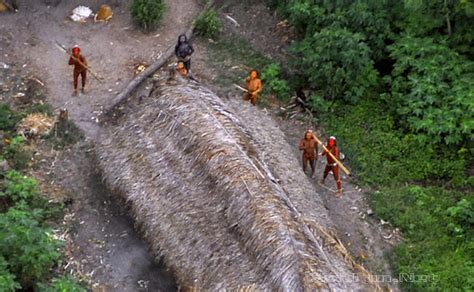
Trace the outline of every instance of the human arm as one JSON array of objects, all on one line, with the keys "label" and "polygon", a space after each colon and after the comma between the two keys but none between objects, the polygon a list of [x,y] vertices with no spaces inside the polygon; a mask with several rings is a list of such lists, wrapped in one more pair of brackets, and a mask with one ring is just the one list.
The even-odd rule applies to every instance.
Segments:
[{"label": "human arm", "polygon": [[74,65],[75,61],[73,57],[71,56],[69,60],[69,65]]},{"label": "human arm", "polygon": [[180,58],[178,52],[179,45],[177,44],[175,47],[174,53],[175,51],[175,56],[178,58]]},{"label": "human arm", "polygon": [[305,146],[304,140],[301,140],[299,144],[299,149],[300,151],[304,150]]}]

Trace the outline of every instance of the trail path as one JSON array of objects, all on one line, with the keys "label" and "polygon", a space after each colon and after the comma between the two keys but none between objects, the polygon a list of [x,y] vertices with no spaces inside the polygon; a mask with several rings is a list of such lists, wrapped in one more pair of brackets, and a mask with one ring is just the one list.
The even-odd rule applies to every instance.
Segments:
[{"label": "trail path", "polygon": [[[133,25],[128,8],[132,1],[113,1],[112,9],[115,13],[110,23],[93,23],[92,19],[84,23],[72,22],[68,17],[73,8],[82,5],[89,7],[96,12],[102,1],[86,0],[76,0],[62,1],[56,6],[46,6],[45,1],[26,1],[18,1],[21,10],[16,14],[2,15],[0,30],[2,34],[11,36],[8,46],[2,48],[3,53],[16,58],[28,66],[34,67],[39,72],[39,77],[49,89],[49,100],[55,108],[68,108],[70,116],[89,137],[95,136],[99,128],[95,120],[103,106],[126,86],[134,76],[134,65],[141,63],[150,64],[162,54],[170,45],[174,45],[178,35],[185,32],[199,8],[195,1],[183,0],[165,0],[167,7],[162,26],[156,32],[149,34],[142,33]],[[68,57],[55,46],[55,40],[69,48],[77,44],[95,72],[104,77],[104,82],[100,83],[89,74],[86,94],[79,93],[77,97],[72,97],[72,66],[68,66]],[[9,57],[3,57],[8,61]]]},{"label": "trail path", "polygon": [[[73,271],[86,275],[94,285],[94,291],[172,291],[176,289],[172,275],[149,254],[148,247],[134,229],[134,225],[123,204],[102,187],[99,176],[93,166],[94,162],[86,152],[93,152],[88,141],[94,141],[101,130],[96,120],[103,106],[125,87],[134,76],[134,65],[141,63],[150,64],[177,40],[178,35],[186,31],[199,8],[197,1],[181,0],[166,0],[167,10],[161,27],[152,34],[143,34],[133,25],[128,8],[131,0],[106,1],[115,13],[110,23],[93,23],[92,19],[84,23],[73,23],[68,17],[72,9],[80,5],[88,6],[95,12],[104,1],[92,0],[34,0],[18,0],[20,11],[15,14],[5,13],[0,15],[0,62],[20,64],[44,83],[48,93],[48,101],[55,109],[67,108],[71,119],[82,129],[86,137],[86,145],[77,145],[68,151],[59,154],[51,179],[51,183],[59,184],[70,193],[74,202],[70,212],[73,221],[67,226],[72,232],[70,261]],[[68,57],[55,46],[55,40],[69,48],[77,44],[95,72],[104,77],[102,85],[89,74],[86,93],[73,97],[72,66],[68,66]],[[44,3],[57,3],[50,7]]]}]

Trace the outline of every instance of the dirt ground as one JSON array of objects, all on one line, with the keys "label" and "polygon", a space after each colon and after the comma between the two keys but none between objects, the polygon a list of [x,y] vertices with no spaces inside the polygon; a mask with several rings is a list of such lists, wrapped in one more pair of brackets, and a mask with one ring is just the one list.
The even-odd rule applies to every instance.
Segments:
[{"label": "dirt ground", "polygon": [[[45,166],[49,171],[47,176],[45,168],[40,168],[37,178],[65,191],[67,196],[71,198],[72,204],[66,217],[66,225],[69,230],[68,259],[67,270],[78,277],[86,279],[96,291],[173,291],[177,289],[172,276],[148,251],[148,246],[135,231],[125,206],[103,188],[94,167],[92,144],[100,129],[96,121],[104,105],[122,89],[134,75],[133,67],[140,63],[149,64],[159,57],[170,45],[174,45],[178,35],[186,31],[199,8],[197,1],[177,0],[166,1],[167,7],[162,27],[150,35],[141,33],[133,24],[127,9],[131,1],[61,0],[37,1],[18,0],[19,12],[15,14],[5,13],[0,15],[0,63],[15,64],[44,83],[47,90],[47,100],[55,109],[67,108],[70,117],[85,134],[85,140],[64,152],[47,152]],[[72,68],[67,65],[68,57],[55,46],[55,40],[69,48],[76,44],[80,46],[82,51],[95,71],[105,79],[101,84],[89,75],[87,93],[72,97]],[[67,18],[71,10],[79,5],[87,6],[96,11],[100,5],[108,2],[115,14],[109,23],[93,23],[92,19],[84,23],[76,23]]]},{"label": "dirt ground", "polygon": [[[140,63],[150,64],[175,41],[177,36],[186,30],[190,22],[199,9],[200,1],[180,0],[166,0],[168,8],[162,27],[152,34],[143,34],[134,28],[127,8],[130,2],[117,0],[109,1],[115,15],[109,23],[75,23],[67,18],[71,10],[78,5],[86,5],[96,10],[103,1],[91,0],[37,1],[17,0],[21,10],[16,14],[0,14],[0,62],[19,64],[34,73],[46,86],[48,93],[48,100],[56,109],[67,108],[71,119],[84,131],[86,138],[67,152],[58,153],[55,159],[56,164],[47,178],[67,190],[73,200],[69,216],[71,262],[79,263],[79,267],[68,267],[72,272],[83,274],[100,291],[168,291],[176,289],[174,281],[164,267],[154,261],[145,244],[134,230],[132,220],[128,217],[126,207],[101,186],[99,175],[94,171],[93,144],[100,130],[96,120],[102,109],[133,77],[133,67]],[[368,208],[366,192],[343,177],[344,196],[338,200],[333,196],[334,182],[330,176],[324,187],[318,184],[324,166],[319,162],[315,178],[307,180],[322,197],[333,221],[338,227],[339,236],[357,259],[376,274],[387,274],[391,272],[384,254],[391,249],[397,234],[387,225],[383,225],[367,214]],[[285,47],[291,39],[278,28],[279,19],[261,3],[249,9],[248,4],[234,5],[228,1],[221,1],[224,7],[220,12],[224,28],[222,37],[237,35],[246,39],[255,48],[271,58],[285,60]],[[72,70],[67,64],[67,57],[55,47],[55,40],[70,48],[76,44],[80,46],[89,63],[105,80],[100,84],[90,76],[87,94],[72,97]],[[196,52],[193,63],[193,73],[217,92],[227,92],[226,96],[234,98],[228,105],[235,107],[236,100],[240,99],[240,93],[214,83],[212,77],[229,68],[212,69],[207,58],[208,40],[195,41]],[[301,160],[296,145],[309,124],[295,120],[285,120],[278,116],[279,107],[274,104],[259,110],[265,117],[261,121],[272,120],[285,133],[287,142],[294,146],[294,159]],[[241,25],[235,26],[226,16],[236,20]],[[344,149],[344,144],[342,140],[339,145]]]}]

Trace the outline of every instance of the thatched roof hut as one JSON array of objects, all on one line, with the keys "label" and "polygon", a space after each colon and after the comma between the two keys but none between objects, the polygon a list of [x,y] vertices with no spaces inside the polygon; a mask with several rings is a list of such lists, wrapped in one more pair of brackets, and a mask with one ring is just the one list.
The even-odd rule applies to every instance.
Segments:
[{"label": "thatched roof hut", "polygon": [[[127,104],[123,115],[104,137],[98,148],[99,163],[107,186],[122,196],[130,205],[138,226],[157,256],[162,256],[182,287],[203,290],[241,289],[286,291],[355,289],[366,290],[369,284],[355,276],[358,271],[337,239],[331,235],[331,224],[319,196],[303,186],[298,186],[298,178],[287,178],[284,183],[275,177],[273,167],[264,162],[267,154],[260,146],[258,137],[254,137],[235,112],[231,111],[214,93],[197,83],[177,77],[171,82],[161,82],[156,85],[149,98]],[[289,151],[280,155],[292,159]]]}]

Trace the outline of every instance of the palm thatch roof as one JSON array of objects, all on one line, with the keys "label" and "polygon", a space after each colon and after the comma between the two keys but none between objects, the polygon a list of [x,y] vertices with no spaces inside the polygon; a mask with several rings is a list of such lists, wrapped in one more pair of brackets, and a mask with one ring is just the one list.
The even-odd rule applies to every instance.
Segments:
[{"label": "palm thatch roof", "polygon": [[[353,262],[331,231],[332,227],[318,194],[299,184],[299,178],[276,178],[274,169],[277,165],[269,166],[265,161],[266,152],[259,143],[259,137],[254,137],[237,114],[231,110],[210,90],[194,82],[175,77],[171,82],[158,82],[149,97],[141,101],[129,102],[124,114],[103,138],[98,148],[98,161],[106,185],[128,202],[137,224],[156,256],[163,257],[168,267],[172,269],[179,283],[183,288],[199,290],[276,290],[280,291],[337,290],[372,290],[378,287],[365,281],[368,274]],[[292,159],[289,151],[278,155]]]}]

